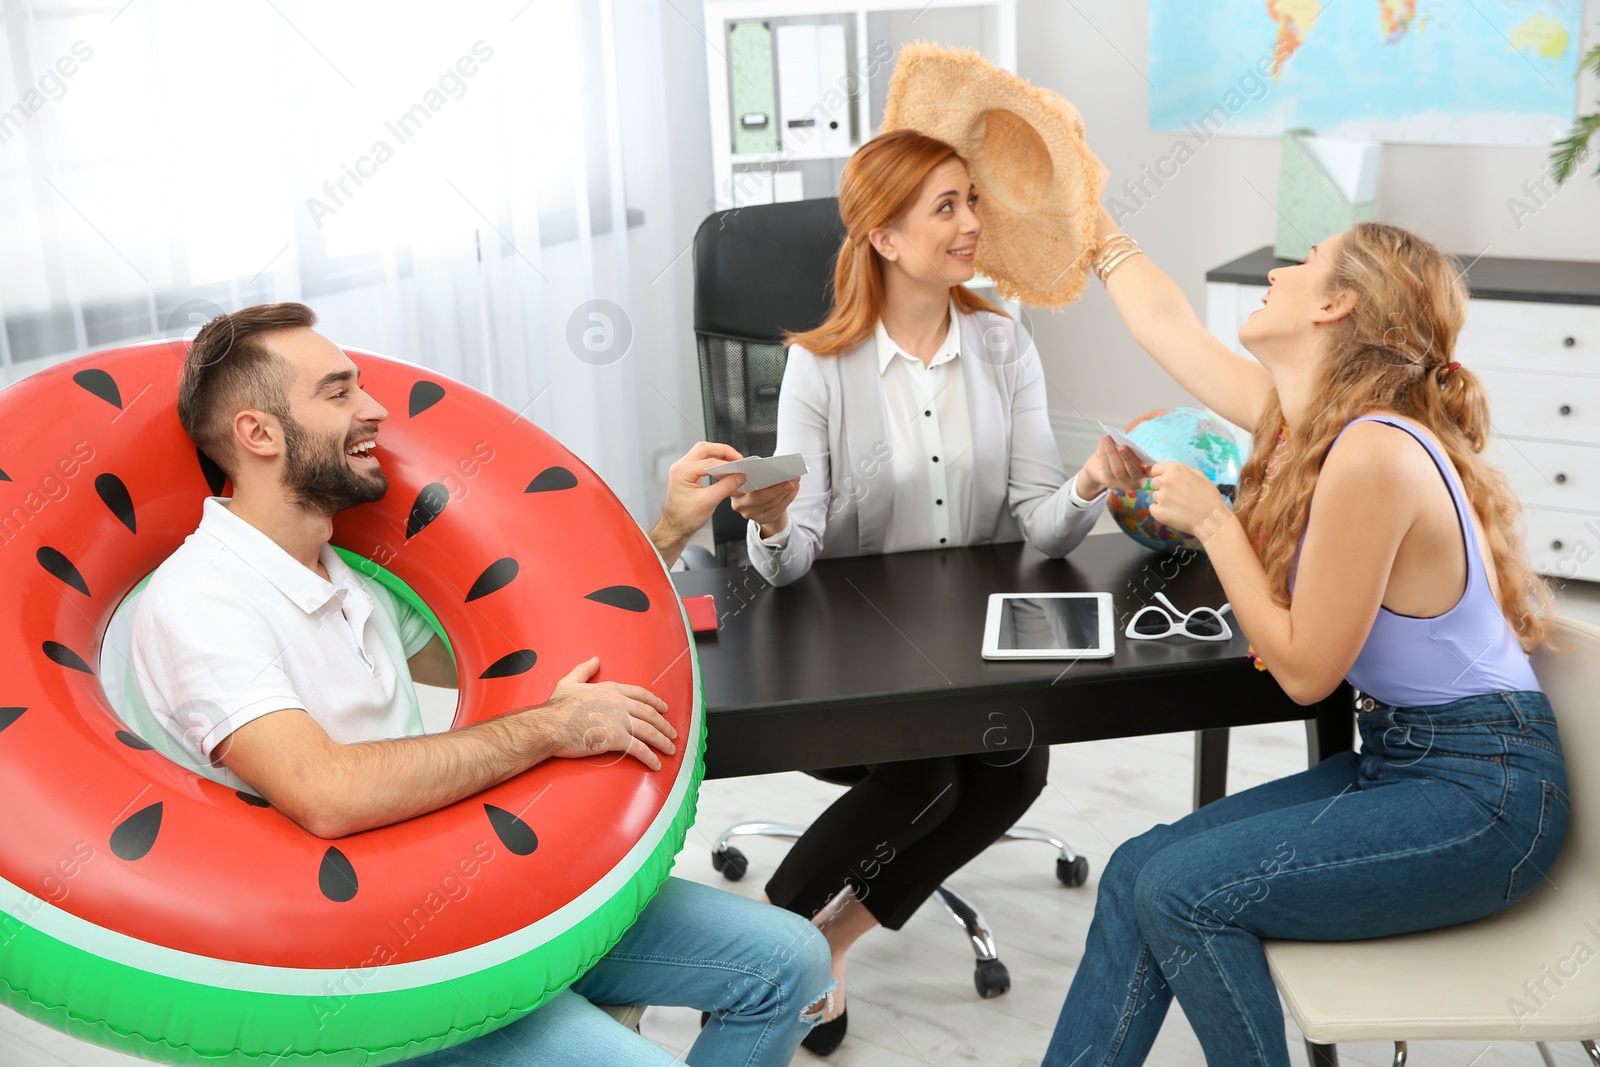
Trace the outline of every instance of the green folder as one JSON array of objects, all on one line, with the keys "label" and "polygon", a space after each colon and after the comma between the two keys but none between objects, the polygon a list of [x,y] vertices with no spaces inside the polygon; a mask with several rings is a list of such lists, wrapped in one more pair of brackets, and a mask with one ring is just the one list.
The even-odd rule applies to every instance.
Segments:
[{"label": "green folder", "polygon": [[774,74],[773,33],[766,22],[750,21],[731,24],[728,33],[730,95],[732,111],[732,151],[736,154],[746,154],[775,152],[779,146],[776,122],[776,88]]}]

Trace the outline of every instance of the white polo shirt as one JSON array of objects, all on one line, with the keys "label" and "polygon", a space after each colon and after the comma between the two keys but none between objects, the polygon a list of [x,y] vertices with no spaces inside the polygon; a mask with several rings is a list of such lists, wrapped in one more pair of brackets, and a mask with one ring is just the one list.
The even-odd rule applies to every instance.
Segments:
[{"label": "white polo shirt", "polygon": [[337,742],[348,743],[418,735],[424,731],[407,660],[429,642],[434,632],[425,618],[378,583],[354,572],[328,544],[319,553],[331,582],[299,563],[269,537],[229,511],[227,498],[207,498],[199,528],[154,572],[133,615],[131,646],[130,722],[147,718],[160,725],[195,770],[236,788],[243,784],[210,759],[217,744],[247,722],[282,709],[305,709]]}]

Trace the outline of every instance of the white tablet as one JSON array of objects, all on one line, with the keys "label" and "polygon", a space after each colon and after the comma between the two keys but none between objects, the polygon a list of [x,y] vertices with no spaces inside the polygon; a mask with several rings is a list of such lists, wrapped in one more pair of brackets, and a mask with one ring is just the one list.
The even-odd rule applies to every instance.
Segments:
[{"label": "white tablet", "polygon": [[1053,593],[992,594],[989,599],[982,654],[984,659],[1053,659],[1108,658],[1114,654],[1114,622],[1111,595],[1107,593]]}]

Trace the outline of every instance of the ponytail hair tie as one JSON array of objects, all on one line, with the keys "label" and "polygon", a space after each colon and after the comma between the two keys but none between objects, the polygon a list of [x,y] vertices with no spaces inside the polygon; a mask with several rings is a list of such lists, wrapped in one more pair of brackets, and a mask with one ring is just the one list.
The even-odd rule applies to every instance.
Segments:
[{"label": "ponytail hair tie", "polygon": [[1459,362],[1451,361],[1441,372],[1438,378],[1442,381],[1447,380],[1461,366]]}]

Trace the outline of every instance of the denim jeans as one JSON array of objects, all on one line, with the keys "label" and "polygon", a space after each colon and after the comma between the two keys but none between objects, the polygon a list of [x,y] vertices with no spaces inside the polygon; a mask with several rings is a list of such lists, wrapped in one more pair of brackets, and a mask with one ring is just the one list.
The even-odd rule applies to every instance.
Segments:
[{"label": "denim jeans", "polygon": [[1221,799],[1172,824],[1158,826],[1118,848],[1104,869],[1086,947],[1045,1056],[1046,1067],[1129,1067],[1143,1062],[1175,995],[1213,1067],[1289,1067],[1284,1019],[1260,941],[1264,938],[1321,941],[1368,939],[1459,923],[1496,913],[1525,896],[1541,880],[1561,845],[1569,812],[1562,754],[1550,705],[1541,692],[1478,695],[1431,707],[1396,708],[1378,704],[1358,717],[1362,749],[1329,758],[1313,769]]},{"label": "denim jeans", "polygon": [[827,944],[813,924],[787,911],[686,880],[670,878],[618,944],[568,989],[522,1019],[456,1047],[408,1061],[409,1067],[578,1067],[674,1064],[673,1055],[616,1022],[594,1004],[686,1006],[714,1012],[689,1052],[687,1062],[695,1067],[788,1064],[804,1033],[822,1017],[805,1011],[834,987]]}]

